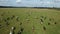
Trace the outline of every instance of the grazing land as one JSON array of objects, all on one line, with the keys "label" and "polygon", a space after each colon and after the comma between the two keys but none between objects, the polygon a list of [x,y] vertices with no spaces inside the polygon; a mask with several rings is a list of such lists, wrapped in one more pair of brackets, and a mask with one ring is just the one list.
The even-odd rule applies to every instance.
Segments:
[{"label": "grazing land", "polygon": [[12,26],[14,28],[13,31],[14,31],[13,34],[60,34],[60,10],[50,9],[44,9],[30,8],[0,8],[0,34],[9,34],[11,30]]}]

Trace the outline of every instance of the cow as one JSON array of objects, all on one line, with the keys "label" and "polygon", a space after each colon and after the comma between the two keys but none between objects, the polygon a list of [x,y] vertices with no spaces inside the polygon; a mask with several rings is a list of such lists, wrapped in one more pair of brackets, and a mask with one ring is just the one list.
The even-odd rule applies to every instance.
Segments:
[{"label": "cow", "polygon": [[47,27],[43,26],[43,30],[46,30],[46,28]]}]

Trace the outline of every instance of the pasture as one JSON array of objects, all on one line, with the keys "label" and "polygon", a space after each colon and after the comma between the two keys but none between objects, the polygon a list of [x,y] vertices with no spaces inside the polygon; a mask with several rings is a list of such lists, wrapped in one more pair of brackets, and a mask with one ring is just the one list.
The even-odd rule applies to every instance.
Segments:
[{"label": "pasture", "polygon": [[12,27],[14,27],[14,34],[60,34],[60,10],[48,9],[44,9],[30,8],[0,8],[0,34],[9,34]]}]

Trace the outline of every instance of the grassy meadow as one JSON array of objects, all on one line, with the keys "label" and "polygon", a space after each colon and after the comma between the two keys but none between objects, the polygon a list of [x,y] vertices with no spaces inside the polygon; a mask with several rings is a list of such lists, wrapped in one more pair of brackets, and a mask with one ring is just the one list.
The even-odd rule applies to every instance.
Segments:
[{"label": "grassy meadow", "polygon": [[60,34],[60,10],[48,9],[44,9],[30,8],[0,8],[0,34],[9,34],[12,27],[15,27],[14,32],[14,34],[18,34],[19,30],[20,32],[22,27],[23,28],[23,32],[20,34]]}]

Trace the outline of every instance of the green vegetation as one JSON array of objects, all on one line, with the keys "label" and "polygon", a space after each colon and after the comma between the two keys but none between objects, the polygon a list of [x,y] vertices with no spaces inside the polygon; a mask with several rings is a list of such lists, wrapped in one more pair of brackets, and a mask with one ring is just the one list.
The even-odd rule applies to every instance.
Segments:
[{"label": "green vegetation", "polygon": [[29,8],[0,8],[0,34],[9,34],[12,27],[14,27],[14,34],[60,34],[60,11],[59,10],[49,9],[43,9]]}]

